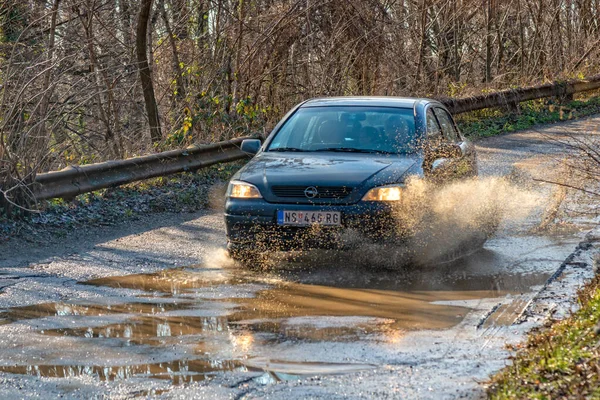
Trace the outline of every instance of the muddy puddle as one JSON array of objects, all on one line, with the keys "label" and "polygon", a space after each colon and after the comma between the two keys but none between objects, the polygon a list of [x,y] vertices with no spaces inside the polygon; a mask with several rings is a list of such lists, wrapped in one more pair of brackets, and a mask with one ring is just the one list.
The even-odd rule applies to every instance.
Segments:
[{"label": "muddy puddle", "polygon": [[11,366],[0,366],[0,372],[51,378],[65,378],[88,377],[102,381],[115,381],[133,378],[141,378],[167,380],[174,384],[179,384],[203,381],[221,372],[255,373],[255,380],[259,383],[266,384],[286,380],[299,379],[304,376],[319,375],[334,375],[361,371],[375,368],[375,366],[367,364],[316,363],[289,362],[276,360],[264,360],[259,358],[242,362],[235,360],[206,361],[202,360],[180,360],[160,363],[118,366],[80,365],[43,365]]},{"label": "muddy puddle", "polygon": [[[23,324],[30,327],[51,346],[53,340],[70,343],[66,358],[39,357],[45,362],[0,366],[2,372],[48,377],[66,377],[87,376],[100,380],[114,380],[131,378],[166,379],[175,384],[206,379],[220,372],[255,373],[258,383],[268,383],[310,375],[342,374],[376,367],[355,359],[348,362],[323,362],[329,358],[308,353],[301,358],[272,351],[279,346],[296,349],[314,343],[393,343],[400,346],[405,332],[428,329],[449,329],[459,324],[470,311],[473,302],[520,295],[545,282],[550,273],[500,274],[475,274],[464,260],[460,266],[453,265],[427,270],[382,271],[347,268],[342,271],[326,265],[310,268],[283,268],[277,272],[241,270],[235,267],[217,268],[191,267],[153,273],[96,279],[80,283],[97,287],[122,288],[124,297],[105,298],[94,301],[48,303],[0,311],[0,324]],[[472,261],[480,272],[484,263],[497,263],[495,256],[484,252]],[[129,351],[137,362],[112,361],[109,355],[116,351],[126,359]],[[186,348],[187,359],[173,360],[173,348]],[[65,360],[85,360],[89,353],[101,356],[80,365]],[[99,362],[102,354],[107,354],[105,362]],[[140,362],[140,357],[147,358],[149,362]]]},{"label": "muddy puddle", "polygon": [[222,332],[228,330],[228,321],[226,317],[189,317],[185,316],[167,317],[140,316],[129,319],[126,322],[94,327],[60,328],[43,330],[43,335],[56,336],[66,336],[101,339],[106,338],[122,339],[127,345],[138,344],[157,345],[166,343],[169,339],[176,339],[183,336],[194,336],[209,332]]},{"label": "muddy puddle", "polygon": [[34,319],[59,316],[80,316],[99,317],[114,314],[131,314],[152,315],[169,311],[189,309],[194,307],[196,303],[181,301],[174,302],[156,301],[136,301],[129,303],[101,304],[69,302],[44,303],[35,305],[11,308],[0,312],[0,324],[6,324],[22,320]]},{"label": "muddy puddle", "polygon": [[199,266],[193,269],[185,268],[179,268],[147,274],[135,274],[123,276],[92,279],[81,283],[87,285],[104,286],[116,288],[121,288],[134,289],[149,292],[154,292],[175,294],[187,291],[190,289],[206,287],[217,284],[240,284],[244,282],[244,277],[239,275],[233,275],[226,270],[218,268],[204,268]]},{"label": "muddy puddle", "polygon": [[238,361],[230,361],[179,360],[177,361],[148,364],[117,366],[79,365],[39,365],[17,366],[0,366],[0,372],[29,375],[41,377],[67,378],[72,377],[89,377],[104,381],[122,380],[135,377],[139,378],[166,379],[176,384],[199,381],[203,380],[217,372],[226,371],[247,371],[246,367]]},{"label": "muddy puddle", "polygon": [[196,360],[182,360],[150,364],[115,366],[81,365],[43,365],[11,366],[0,366],[0,372],[51,378],[66,378],[87,377],[103,381],[114,381],[137,378],[168,380],[173,384],[179,384],[203,381],[221,372],[253,373],[255,382],[262,384],[268,384],[280,381],[299,379],[305,376],[324,375],[336,375],[373,369],[374,365],[357,363],[353,364],[332,363],[292,362],[276,360],[266,360],[259,358],[242,362],[235,360],[214,361]]}]

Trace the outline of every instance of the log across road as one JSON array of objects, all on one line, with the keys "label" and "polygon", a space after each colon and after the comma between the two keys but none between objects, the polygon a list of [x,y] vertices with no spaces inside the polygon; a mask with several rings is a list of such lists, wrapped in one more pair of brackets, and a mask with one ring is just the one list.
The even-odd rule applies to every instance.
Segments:
[{"label": "log across road", "polygon": [[[44,245],[11,241],[0,245],[0,392],[4,398],[64,396],[68,398],[110,397],[285,398],[450,398],[477,397],[484,390],[480,382],[507,363],[506,344],[520,342],[528,329],[541,322],[550,308],[559,313],[569,307],[569,297],[592,271],[586,251],[566,260],[597,221],[593,216],[565,215],[561,230],[540,228],[540,223],[557,216],[548,212],[562,196],[552,187],[532,180],[560,172],[557,159],[566,150],[548,137],[597,134],[600,117],[478,141],[482,176],[510,176],[517,188],[533,195],[533,213],[507,221],[483,250],[454,262],[429,267],[392,270],[377,268],[381,255],[365,247],[370,263],[357,253],[310,253],[297,259],[275,259],[267,269],[241,269],[226,258],[223,220],[218,210],[186,214],[158,214],[116,226],[81,229]],[[566,196],[569,208],[587,210],[584,198]]]}]

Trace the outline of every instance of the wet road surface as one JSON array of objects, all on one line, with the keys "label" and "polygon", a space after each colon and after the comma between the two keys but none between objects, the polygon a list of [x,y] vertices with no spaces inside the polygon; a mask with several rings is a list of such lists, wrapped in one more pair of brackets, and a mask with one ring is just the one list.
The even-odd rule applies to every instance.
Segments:
[{"label": "wet road surface", "polygon": [[[553,273],[553,263],[562,261],[575,243],[556,240],[534,240],[530,238],[522,253],[517,253],[501,239],[492,240],[484,250],[450,264],[427,267],[406,267],[398,272],[350,265],[341,253],[339,263],[311,266],[295,261],[271,271],[252,271],[233,265],[199,265],[150,273],[92,279],[80,284],[123,289],[125,296],[94,301],[66,301],[11,308],[0,314],[0,324],[24,324],[35,329],[34,334],[46,342],[56,338],[71,338],[70,359],[85,359],[90,352],[97,355],[131,352],[159,362],[115,366],[108,358],[103,365],[73,364],[65,361],[64,352],[54,358],[35,354],[33,350],[21,358],[19,366],[0,366],[0,371],[55,377],[87,375],[100,379],[119,379],[136,376],[170,379],[173,383],[203,379],[216,371],[255,370],[288,375],[312,375],[342,373],[374,366],[357,363],[327,363],[325,354],[290,359],[283,348],[313,342],[353,343],[359,341],[397,343],[407,331],[449,329],[459,324],[481,299],[519,303],[521,307],[509,312],[504,323],[511,324],[525,305],[521,298],[526,298]],[[185,346],[192,350],[182,359],[172,359],[168,349],[173,346]],[[277,346],[282,348],[277,360],[261,361],[263,353],[272,353]],[[509,268],[523,262],[528,264],[529,271]],[[163,360],[156,360],[156,354],[163,354]]]},{"label": "wet road surface", "polygon": [[[381,356],[390,345],[402,348],[403,337],[410,331],[449,330],[457,327],[472,310],[497,307],[494,315],[476,323],[482,331],[496,324],[510,325],[519,315],[536,289],[554,272],[554,268],[575,245],[566,239],[528,238],[494,238],[482,251],[450,264],[390,271],[353,266],[341,259],[337,263],[309,266],[300,262],[283,263],[273,271],[250,271],[228,263],[199,265],[150,273],[91,279],[80,284],[120,289],[122,296],[80,301],[73,300],[10,308],[0,314],[0,323],[30,328],[33,337],[17,339],[13,348],[1,351],[12,364],[0,366],[2,372],[40,377],[87,377],[97,380],[159,379],[175,385],[204,380],[220,372],[232,374],[253,374],[253,382],[260,385],[317,375],[346,374],[381,367]],[[356,343],[368,344],[373,354],[357,352]],[[319,343],[319,351],[302,350],[312,343]],[[514,241],[527,242],[516,254]],[[326,352],[328,345],[335,346],[335,354]]]},{"label": "wet road surface", "polygon": [[[456,397],[480,395],[477,382],[504,364],[504,342],[520,339],[509,332],[542,287],[573,250],[593,221],[581,219],[558,232],[536,231],[546,211],[542,208],[527,218],[504,226],[481,250],[453,262],[419,267],[406,266],[392,270],[357,261],[353,252],[330,253],[316,252],[292,257],[280,255],[267,268],[247,269],[234,264],[223,255],[224,233],[219,213],[204,214],[185,229],[164,231],[94,245],[93,250],[31,263],[25,268],[2,268],[2,276],[20,281],[0,294],[4,307],[0,311],[0,369],[14,386],[21,376],[42,391],[50,383],[52,393],[76,397],[102,393],[129,397],[195,395],[211,397],[270,396],[359,397]],[[518,163],[527,178],[553,164],[557,148],[519,133],[480,143],[482,174],[511,174]],[[199,264],[177,264],[166,269],[169,253],[160,249],[169,242],[203,247]],[[129,257],[127,251],[151,247],[162,266],[152,268],[152,257],[145,253],[148,268],[135,268],[141,257]],[[291,389],[282,382],[304,382],[311,377],[321,378],[317,389]],[[57,285],[68,289],[57,298],[32,290],[52,291]],[[55,271],[48,284],[31,271]],[[537,189],[549,200],[552,190],[544,186]],[[111,261],[101,260],[100,252],[111,252]],[[76,272],[80,264],[93,272]],[[192,227],[206,228],[200,236]],[[150,269],[149,273],[128,273],[142,269]],[[130,265],[121,271],[118,264]],[[200,381],[200,386],[185,386]]]}]

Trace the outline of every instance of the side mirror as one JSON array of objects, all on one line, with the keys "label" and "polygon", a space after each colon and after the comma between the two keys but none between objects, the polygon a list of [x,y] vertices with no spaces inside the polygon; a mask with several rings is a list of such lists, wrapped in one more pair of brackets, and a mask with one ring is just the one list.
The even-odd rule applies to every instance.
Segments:
[{"label": "side mirror", "polygon": [[453,159],[460,158],[464,155],[462,147],[460,145],[453,143],[443,143],[433,149],[430,157],[434,159],[439,159],[444,158]]},{"label": "side mirror", "polygon": [[431,167],[431,172],[434,173],[438,173],[445,170],[450,164],[451,160],[447,158],[439,158],[435,160],[434,160]]},{"label": "side mirror", "polygon": [[261,146],[261,141],[258,139],[246,139],[242,141],[240,149],[245,153],[252,155],[255,155],[259,150]]}]

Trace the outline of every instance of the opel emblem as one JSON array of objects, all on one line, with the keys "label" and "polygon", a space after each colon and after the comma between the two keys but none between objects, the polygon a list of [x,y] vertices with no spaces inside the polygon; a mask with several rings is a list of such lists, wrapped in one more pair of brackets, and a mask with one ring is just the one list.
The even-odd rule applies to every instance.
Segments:
[{"label": "opel emblem", "polygon": [[304,193],[307,198],[314,198],[318,195],[318,191],[316,187],[312,186],[310,186],[305,189]]}]

